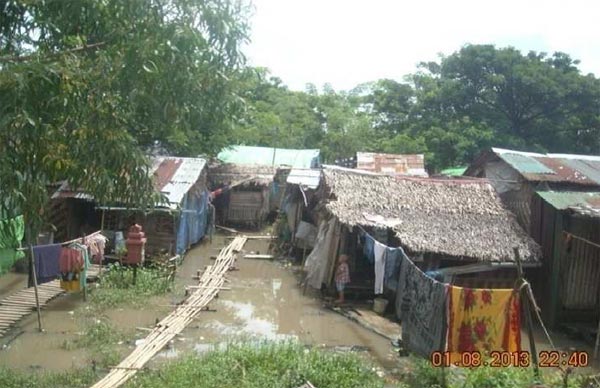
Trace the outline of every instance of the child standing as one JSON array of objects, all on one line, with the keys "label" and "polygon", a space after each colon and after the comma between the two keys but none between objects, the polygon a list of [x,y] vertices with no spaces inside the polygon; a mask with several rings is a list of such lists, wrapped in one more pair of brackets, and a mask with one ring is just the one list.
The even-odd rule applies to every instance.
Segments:
[{"label": "child standing", "polygon": [[349,267],[347,263],[348,255],[343,254],[338,257],[338,266],[337,266],[334,278],[336,286],[339,296],[335,302],[340,304],[344,303],[344,293],[345,285],[350,282],[350,276]]}]

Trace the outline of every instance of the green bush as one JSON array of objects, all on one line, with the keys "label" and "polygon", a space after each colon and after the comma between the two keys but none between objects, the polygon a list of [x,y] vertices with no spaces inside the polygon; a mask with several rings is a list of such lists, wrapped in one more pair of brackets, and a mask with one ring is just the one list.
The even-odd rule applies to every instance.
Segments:
[{"label": "green bush", "polygon": [[150,297],[163,294],[170,291],[172,283],[169,279],[169,274],[163,267],[142,267],[138,268],[134,284],[134,268],[113,264],[103,274],[98,288],[92,291],[90,301],[95,308],[101,309],[112,308],[123,305],[142,306],[148,302]]},{"label": "green bush", "polygon": [[203,356],[190,355],[165,365],[157,371],[145,372],[129,383],[128,387],[178,387],[267,388],[271,387],[284,388],[295,388],[309,381],[318,388],[344,388],[355,387],[368,388],[383,387],[384,381],[374,373],[366,361],[353,354],[342,354],[306,348],[296,343],[262,343],[258,344],[230,344],[226,349],[212,351]]}]

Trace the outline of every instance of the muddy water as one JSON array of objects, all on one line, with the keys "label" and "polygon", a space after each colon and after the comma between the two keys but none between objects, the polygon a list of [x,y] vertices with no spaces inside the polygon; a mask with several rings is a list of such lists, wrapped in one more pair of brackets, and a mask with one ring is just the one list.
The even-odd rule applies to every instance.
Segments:
[{"label": "muddy water", "polygon": [[[277,262],[239,258],[237,265],[238,271],[229,272],[231,290],[222,292],[209,306],[217,311],[204,313],[167,347],[158,355],[157,360],[174,357],[189,351],[203,352],[230,341],[253,339],[282,340],[294,339],[310,345],[343,346],[357,345],[369,348],[376,361],[383,366],[393,367],[397,359],[391,351],[388,341],[337,314],[323,309],[319,299],[303,295],[291,270]],[[93,356],[85,349],[66,350],[63,344],[81,337],[83,309],[87,309],[80,293],[61,296],[48,305],[42,312],[44,332],[38,333],[36,315],[32,314],[25,318],[11,334],[19,334],[0,351],[0,365],[13,368],[56,371],[90,365]],[[154,299],[144,309],[120,308],[104,311],[102,319],[108,319],[122,331],[135,335],[134,340],[121,345],[119,350],[125,355],[132,350],[136,339],[142,339],[148,332],[137,328],[150,328],[172,310],[174,304],[183,299],[185,286],[197,284],[196,271],[212,263],[210,256],[216,256],[221,248],[229,242],[224,236],[215,236],[212,245],[207,242],[200,244],[189,252],[177,273],[175,291],[170,295]],[[7,295],[26,286],[26,275],[8,274],[0,278],[0,292]],[[268,243],[263,240],[248,240],[244,250],[266,253]],[[12,335],[3,339],[0,343],[6,344]]]},{"label": "muddy water", "polygon": [[[210,303],[210,308],[217,311],[203,313],[197,321],[186,329],[181,337],[173,343],[165,356],[172,357],[176,352],[194,349],[198,351],[209,349],[211,344],[250,339],[285,340],[294,339],[310,345],[327,346],[351,346],[356,345],[369,348],[371,354],[379,364],[385,367],[394,367],[398,358],[393,354],[388,340],[367,330],[336,313],[324,309],[320,300],[303,294],[292,271],[280,263],[267,260],[244,259],[242,253],[237,260],[237,270],[228,273],[230,290],[220,291],[219,298]],[[214,247],[223,247],[227,243],[223,236],[216,236],[211,246],[207,244],[196,248],[190,251],[178,273],[177,283],[182,286],[196,283],[192,277],[197,270],[211,264],[210,256],[216,256],[218,250]],[[245,252],[255,252],[266,253],[268,244],[265,240],[248,240],[244,248]]]},{"label": "muddy water", "polygon": [[62,370],[75,366],[82,366],[86,363],[85,351],[80,349],[76,350],[64,350],[62,344],[67,341],[79,338],[80,329],[74,315],[74,310],[81,304],[81,296],[73,294],[59,297],[47,306],[42,312],[42,321],[44,330],[41,334],[38,330],[37,315],[34,313],[22,320],[12,334],[22,333],[0,352],[0,365],[9,366],[15,368],[24,368]]}]

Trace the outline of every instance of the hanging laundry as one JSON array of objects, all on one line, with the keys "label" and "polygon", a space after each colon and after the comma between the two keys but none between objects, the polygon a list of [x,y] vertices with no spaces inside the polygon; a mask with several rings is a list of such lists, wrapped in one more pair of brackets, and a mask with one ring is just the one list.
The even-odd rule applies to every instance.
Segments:
[{"label": "hanging laundry", "polygon": [[101,234],[97,234],[91,237],[87,237],[85,240],[86,244],[89,247],[92,260],[95,264],[102,264],[104,258],[105,246],[108,239]]},{"label": "hanging laundry", "polygon": [[72,249],[78,250],[81,254],[83,265],[78,275],[80,283],[80,287],[84,290],[87,286],[87,271],[90,265],[89,254],[89,250],[87,246],[79,243],[75,243],[71,245]]},{"label": "hanging laundry", "polygon": [[63,247],[60,252],[59,267],[61,273],[74,273],[79,272],[83,269],[84,265],[82,254],[80,250],[69,247]]},{"label": "hanging laundry", "polygon": [[61,276],[60,287],[67,291],[79,291],[81,288],[81,280],[80,278],[85,266],[84,260],[82,252],[75,244],[72,244],[68,247],[63,247],[60,254],[59,265]]},{"label": "hanging laundry", "polygon": [[409,259],[401,248],[391,248],[387,247],[385,255],[385,266],[384,287],[393,291],[396,291],[397,287],[401,264],[404,258]]},{"label": "hanging laundry", "polygon": [[369,235],[363,232],[362,231],[364,238],[363,249],[363,253],[369,262],[370,263],[374,263],[374,244],[375,240]]},{"label": "hanging laundry", "polygon": [[444,350],[446,331],[446,315],[442,312],[446,311],[446,289],[445,284],[436,281],[428,277],[409,259],[403,259],[401,264],[396,299],[396,306],[397,316],[401,320],[402,332],[402,340],[408,349],[424,357],[429,357],[431,352]]},{"label": "hanging laundry", "polygon": [[521,350],[520,326],[520,303],[518,292],[512,289],[474,289],[449,286],[448,319],[448,334],[447,349],[451,354],[452,363],[460,361],[460,352],[475,351],[485,352],[496,351],[506,351],[513,352]]},{"label": "hanging laundry", "polygon": [[34,262],[35,266],[37,282],[39,284],[45,283],[56,279],[60,275],[59,260],[61,253],[61,244],[52,244],[50,245],[33,246],[33,250]]},{"label": "hanging laundry", "polygon": [[382,244],[377,241],[374,241],[374,261],[375,279],[374,294],[382,294],[383,290],[385,271],[385,255],[387,246]]}]

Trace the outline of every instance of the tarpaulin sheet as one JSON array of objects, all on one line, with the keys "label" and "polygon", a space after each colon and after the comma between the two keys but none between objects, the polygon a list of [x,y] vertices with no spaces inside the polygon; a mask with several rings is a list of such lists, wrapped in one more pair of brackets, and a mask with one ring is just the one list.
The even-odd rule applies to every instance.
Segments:
[{"label": "tarpaulin sheet", "polygon": [[24,257],[24,253],[15,249],[20,247],[20,243],[24,236],[24,219],[22,215],[11,219],[0,220],[0,274],[2,274],[12,267],[16,260]]},{"label": "tarpaulin sheet", "polygon": [[186,194],[183,201],[183,208],[180,214],[177,235],[176,250],[177,254],[183,254],[191,245],[196,243],[202,239],[206,234],[208,221],[208,201],[209,193],[206,190],[199,195],[195,195],[191,193]]}]

